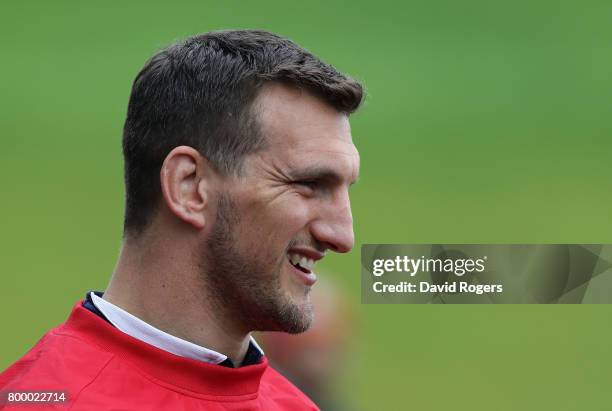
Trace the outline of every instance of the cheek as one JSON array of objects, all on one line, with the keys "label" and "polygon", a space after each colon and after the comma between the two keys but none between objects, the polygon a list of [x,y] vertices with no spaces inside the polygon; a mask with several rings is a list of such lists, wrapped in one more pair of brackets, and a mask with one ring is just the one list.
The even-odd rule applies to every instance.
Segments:
[{"label": "cheek", "polygon": [[269,203],[261,202],[263,203],[250,204],[247,208],[247,215],[243,222],[243,228],[247,228],[248,232],[244,236],[250,238],[252,244],[258,248],[265,246],[272,248],[287,247],[288,243],[297,236],[305,232],[310,218],[310,209],[306,200],[297,195],[282,200],[278,199]]},{"label": "cheek", "polygon": [[278,230],[290,232],[291,238],[304,231],[310,221],[312,213],[311,214],[310,200],[304,198],[298,194],[293,194],[285,201],[280,203],[275,207],[270,207],[269,213],[268,215],[270,223],[276,225]]}]

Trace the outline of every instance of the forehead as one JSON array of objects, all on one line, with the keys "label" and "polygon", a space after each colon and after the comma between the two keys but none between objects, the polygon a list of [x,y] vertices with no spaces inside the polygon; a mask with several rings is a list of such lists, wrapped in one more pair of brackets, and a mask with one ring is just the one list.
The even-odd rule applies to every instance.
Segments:
[{"label": "forehead", "polygon": [[293,168],[315,168],[328,169],[343,179],[354,181],[357,177],[359,170],[359,154],[352,141],[348,116],[338,111],[318,98],[303,90],[275,83],[265,86],[258,96],[255,105],[261,131],[267,140],[268,147],[262,154],[265,159],[278,165]]}]

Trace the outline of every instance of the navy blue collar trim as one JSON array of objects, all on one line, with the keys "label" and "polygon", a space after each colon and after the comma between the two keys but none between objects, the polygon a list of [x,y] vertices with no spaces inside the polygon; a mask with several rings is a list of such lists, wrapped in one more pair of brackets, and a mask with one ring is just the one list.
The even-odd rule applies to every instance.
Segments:
[{"label": "navy blue collar trim", "polygon": [[[241,363],[240,367],[257,364],[262,361],[263,356],[260,350],[250,340],[247,352],[242,363]],[[106,321],[111,323],[95,305],[92,300],[90,295],[91,291],[88,291],[82,305],[85,308],[102,318]],[[228,358],[220,363],[218,365],[230,368],[236,368],[230,358]],[[99,297],[103,297],[103,292],[97,291],[93,291]]]}]

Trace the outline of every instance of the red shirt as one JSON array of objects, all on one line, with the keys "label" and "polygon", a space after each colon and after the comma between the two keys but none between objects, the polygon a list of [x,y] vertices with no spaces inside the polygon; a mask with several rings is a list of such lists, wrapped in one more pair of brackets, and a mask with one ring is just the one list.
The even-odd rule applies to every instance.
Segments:
[{"label": "red shirt", "polygon": [[243,411],[252,410],[318,410],[317,406],[281,375],[268,365],[268,360],[264,357],[261,363],[237,368],[230,368],[176,356],[127,335],[82,306],[79,301],[65,323],[47,333],[29,352],[0,375],[0,390],[6,400],[6,393],[29,391],[64,391],[67,398],[66,403],[54,402],[27,404],[8,403],[5,409],[20,409],[111,410],[239,410]]}]

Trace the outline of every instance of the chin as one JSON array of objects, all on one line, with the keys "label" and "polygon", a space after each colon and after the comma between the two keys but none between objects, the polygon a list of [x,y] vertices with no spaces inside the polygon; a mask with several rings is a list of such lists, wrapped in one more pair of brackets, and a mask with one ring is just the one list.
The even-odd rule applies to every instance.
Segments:
[{"label": "chin", "polygon": [[298,334],[304,332],[309,329],[313,322],[314,318],[314,314],[313,307],[308,296],[306,296],[304,301],[299,305],[295,307],[295,313],[294,320],[289,328],[286,332],[293,334]]},{"label": "chin", "polygon": [[292,302],[286,300],[278,305],[274,313],[269,317],[274,324],[269,324],[267,331],[278,331],[293,334],[299,334],[309,329],[312,324],[314,317],[313,307],[307,295],[298,303],[291,301]]},{"label": "chin", "polygon": [[284,324],[284,327],[279,331],[285,332],[291,334],[300,334],[308,330],[312,324],[312,317],[308,317],[310,318],[305,318],[299,321],[291,322],[293,323]]}]

